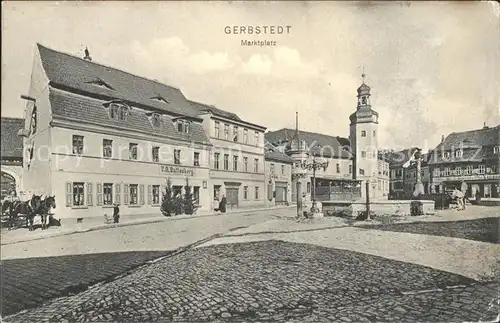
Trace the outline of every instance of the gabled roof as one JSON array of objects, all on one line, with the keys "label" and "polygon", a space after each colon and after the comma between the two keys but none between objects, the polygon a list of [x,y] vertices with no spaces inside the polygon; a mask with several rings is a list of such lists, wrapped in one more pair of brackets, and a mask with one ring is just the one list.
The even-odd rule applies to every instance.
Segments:
[{"label": "gabled roof", "polygon": [[[327,158],[352,158],[353,156],[350,152],[350,143],[349,139],[341,137],[336,137],[317,133],[302,131],[298,132],[300,142],[305,140],[307,147],[310,147],[310,153]],[[266,133],[265,136],[266,140],[274,144],[281,142],[289,142],[292,138],[289,137],[294,134],[295,130],[284,128],[279,130]]]},{"label": "gabled roof", "polygon": [[175,129],[173,121],[177,118],[166,115],[161,116],[161,128],[153,128],[151,123],[146,113],[138,109],[131,109],[129,114],[125,120],[116,120],[109,118],[109,114],[103,105],[103,101],[77,96],[69,92],[50,88],[49,91],[49,98],[52,109],[52,113],[55,119],[59,118],[86,123],[96,124],[101,126],[118,128],[151,134],[152,133],[159,137],[166,137],[178,140],[186,141],[187,140],[205,144],[211,144],[203,128],[201,122],[192,122],[189,133],[180,133]]},{"label": "gabled roof", "polygon": [[18,131],[24,128],[24,119],[19,118],[1,117],[1,158],[16,159],[23,159],[23,138],[17,135]]},{"label": "gabled roof", "polygon": [[206,112],[211,113],[214,115],[226,118],[237,121],[242,121],[236,114],[219,109],[212,105],[208,105],[194,101],[189,100],[190,105],[199,111],[199,113],[203,113]]},{"label": "gabled roof", "polygon": [[443,150],[445,151],[460,148],[462,144],[464,147],[468,146],[483,147],[481,146],[499,145],[500,141],[500,125],[496,126],[462,132],[454,132],[448,135],[443,142],[440,143],[436,148],[436,150]]},{"label": "gabled roof", "polygon": [[278,147],[274,147],[269,143],[266,142],[264,156],[265,156],[265,160],[281,162],[281,163],[292,164],[294,163],[294,160],[290,157],[284,153],[280,151]]},{"label": "gabled roof", "polygon": [[408,161],[416,150],[419,149],[416,147],[411,147],[413,148],[406,149],[399,151],[395,151],[387,152],[385,158],[389,163],[389,167],[392,168],[397,168],[402,167],[402,165]]},{"label": "gabled roof", "polygon": [[[82,58],[59,52],[37,44],[43,68],[52,86],[57,87],[87,95],[109,100],[114,99],[123,100],[132,105],[154,109],[169,114],[198,118],[198,111],[192,108],[183,94],[179,89],[117,69],[86,60]],[[161,102],[151,98],[160,96],[164,98],[170,103]]]},{"label": "gabled roof", "polygon": [[[492,146],[500,146],[500,125],[493,127],[484,127],[480,129],[471,130],[463,132],[455,132],[450,134],[435,148],[429,161],[429,164],[435,164],[455,162],[471,161],[480,162],[485,158],[496,157],[491,154],[491,149],[484,149],[485,147]],[[462,149],[462,155],[458,157],[454,155],[455,151]],[[449,157],[444,157],[442,152],[450,152]]]}]

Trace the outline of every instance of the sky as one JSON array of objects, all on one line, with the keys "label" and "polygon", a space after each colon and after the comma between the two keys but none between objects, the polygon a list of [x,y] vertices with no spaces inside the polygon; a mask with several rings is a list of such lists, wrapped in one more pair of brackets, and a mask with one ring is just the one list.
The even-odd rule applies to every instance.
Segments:
[{"label": "sky", "polygon": [[[364,68],[366,82],[371,88],[371,107],[379,113],[379,145],[384,148],[402,149],[413,145],[429,150],[438,144],[442,136],[454,132],[483,128],[484,123],[492,127],[500,123],[500,11],[498,3],[492,2],[275,2],[112,2],[2,2],[2,117],[23,117],[24,103],[19,96],[28,92],[35,45],[39,43],[53,49],[83,57],[83,51],[87,46],[94,61],[179,87],[188,99],[210,104],[237,114],[244,120],[267,127],[271,131],[286,127],[295,128],[295,111],[299,112],[299,129],[344,137],[349,135],[349,115],[356,110],[356,90],[362,82],[361,74]],[[226,34],[225,26],[291,26],[282,34]],[[241,40],[275,41],[275,46],[241,46]]]}]

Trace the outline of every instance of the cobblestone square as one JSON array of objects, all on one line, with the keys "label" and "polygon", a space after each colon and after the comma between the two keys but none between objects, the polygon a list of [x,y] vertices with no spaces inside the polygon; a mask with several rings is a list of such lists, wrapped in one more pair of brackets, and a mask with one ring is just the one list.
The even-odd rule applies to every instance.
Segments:
[{"label": "cobblestone square", "polygon": [[265,241],[252,243],[220,245],[188,250],[183,253],[139,269],[132,274],[73,296],[59,298],[41,307],[10,317],[8,321],[24,322],[55,321],[213,321],[308,321],[312,322],[325,321],[409,321],[475,321],[493,319],[498,311],[496,283],[480,283],[465,277],[436,270],[430,268],[349,251],[302,244],[277,241]]}]

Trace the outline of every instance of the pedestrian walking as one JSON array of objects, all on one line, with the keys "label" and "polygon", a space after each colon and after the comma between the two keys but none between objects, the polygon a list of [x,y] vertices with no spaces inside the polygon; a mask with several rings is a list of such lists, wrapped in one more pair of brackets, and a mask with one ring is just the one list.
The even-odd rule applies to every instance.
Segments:
[{"label": "pedestrian walking", "polygon": [[225,213],[226,211],[226,206],[227,200],[226,202],[226,197],[223,195],[220,202],[219,203],[218,209],[217,207],[215,210],[216,211],[220,211],[221,213]]},{"label": "pedestrian walking", "polygon": [[114,207],[113,215],[114,223],[119,223],[119,217],[120,219],[119,210],[120,212],[119,208],[119,204],[115,204]]}]

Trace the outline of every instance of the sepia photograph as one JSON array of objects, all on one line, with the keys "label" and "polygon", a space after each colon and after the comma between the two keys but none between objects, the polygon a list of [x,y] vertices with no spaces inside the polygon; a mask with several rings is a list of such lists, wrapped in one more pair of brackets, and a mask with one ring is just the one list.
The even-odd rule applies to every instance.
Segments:
[{"label": "sepia photograph", "polygon": [[498,322],[500,318],[500,7],[499,1],[16,1],[2,1],[1,104],[0,322]]}]

